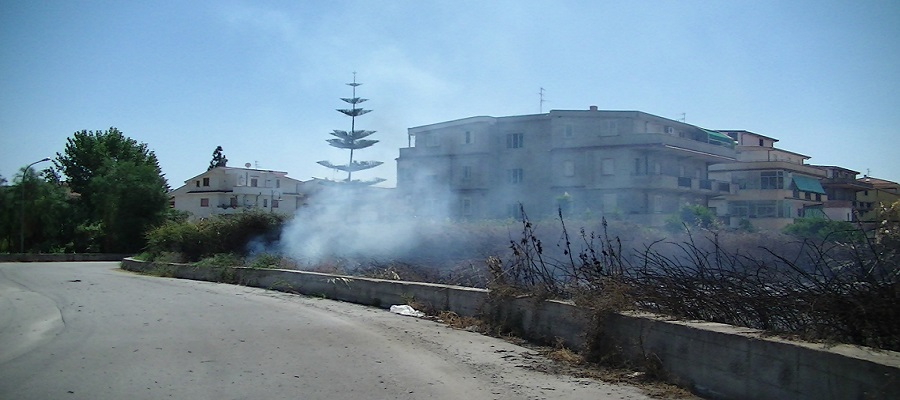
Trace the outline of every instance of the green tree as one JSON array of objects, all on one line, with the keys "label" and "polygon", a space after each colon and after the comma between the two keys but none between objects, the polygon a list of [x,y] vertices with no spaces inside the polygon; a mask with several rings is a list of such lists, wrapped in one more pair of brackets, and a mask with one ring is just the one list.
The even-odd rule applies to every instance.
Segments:
[{"label": "green tree", "polygon": [[63,154],[58,152],[54,164],[58,172],[66,178],[69,188],[78,195],[75,230],[77,251],[135,252],[143,248],[145,242],[144,233],[149,229],[160,224],[165,219],[168,201],[168,186],[159,166],[156,156],[146,145],[127,137],[117,129],[113,127],[106,131],[81,131],[68,138]]},{"label": "green tree", "polygon": [[849,222],[843,221],[830,220],[823,218],[798,218],[792,223],[783,228],[782,232],[786,234],[806,239],[817,241],[829,241],[851,242],[862,241],[865,237],[864,232]]},{"label": "green tree", "polygon": [[217,146],[213,153],[208,170],[211,170],[218,167],[227,167],[227,159],[223,153],[223,149],[222,146]]},{"label": "green tree", "polygon": [[[25,251],[47,252],[64,251],[71,235],[70,222],[70,199],[67,188],[54,181],[47,179],[48,174],[46,170],[42,172],[43,177],[30,168],[24,169],[14,178],[15,184],[11,186],[0,186],[0,251],[18,252],[21,239],[20,235],[24,235]],[[22,220],[23,202],[24,199],[27,211]]]},{"label": "green tree", "polygon": [[672,215],[666,219],[665,224],[666,229],[675,232],[682,231],[685,227],[698,227],[706,229],[711,229],[718,228],[720,224],[712,210],[702,205],[683,205],[677,214]]}]

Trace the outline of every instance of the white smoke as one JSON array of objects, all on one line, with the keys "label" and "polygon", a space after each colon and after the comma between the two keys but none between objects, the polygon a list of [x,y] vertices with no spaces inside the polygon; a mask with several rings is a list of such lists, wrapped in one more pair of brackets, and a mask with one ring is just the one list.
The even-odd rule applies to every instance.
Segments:
[{"label": "white smoke", "polygon": [[433,231],[434,221],[447,221],[447,203],[434,204],[427,217],[419,217],[398,194],[397,189],[370,187],[357,187],[336,183],[322,183],[308,199],[308,204],[297,211],[293,219],[287,223],[282,233],[277,251],[283,255],[296,260],[303,265],[316,265],[325,259],[346,258],[389,260],[399,260],[415,257],[412,253]]}]

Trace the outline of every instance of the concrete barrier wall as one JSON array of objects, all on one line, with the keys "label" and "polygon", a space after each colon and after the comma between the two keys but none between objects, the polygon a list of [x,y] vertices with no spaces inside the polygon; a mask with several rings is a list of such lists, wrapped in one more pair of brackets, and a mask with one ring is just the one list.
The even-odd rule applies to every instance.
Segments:
[{"label": "concrete barrier wall", "polygon": [[585,347],[587,331],[597,335],[605,348],[614,349],[627,358],[639,363],[649,360],[660,365],[670,379],[707,397],[724,399],[900,399],[900,353],[842,345],[829,346],[766,337],[757,331],[716,323],[673,321],[646,314],[615,314],[600,320],[593,318],[588,311],[565,302],[528,298],[489,298],[487,290],[433,284],[383,280],[298,271],[240,268],[205,268],[173,264],[158,265],[125,258],[122,268],[139,272],[155,272],[179,278],[233,283],[387,308],[391,305],[413,303],[438,311],[452,311],[463,316],[488,316],[529,339],[550,342],[560,339],[573,348]]},{"label": "concrete barrier wall", "polygon": [[12,254],[0,254],[0,262],[74,262],[109,261],[119,261],[126,257],[132,256],[129,254],[117,254],[95,253],[49,253],[45,254],[37,253],[16,253]]}]

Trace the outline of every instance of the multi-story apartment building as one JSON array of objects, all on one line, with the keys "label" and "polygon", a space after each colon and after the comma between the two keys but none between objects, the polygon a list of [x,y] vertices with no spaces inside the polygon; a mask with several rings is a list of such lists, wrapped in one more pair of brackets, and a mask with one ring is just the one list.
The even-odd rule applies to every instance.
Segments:
[{"label": "multi-story apartment building", "polygon": [[900,185],[896,182],[866,176],[858,180],[862,183],[871,187],[857,193],[857,203],[860,213],[860,220],[866,222],[879,222],[880,205],[889,206],[895,202],[900,201]]},{"label": "multi-story apartment building", "polygon": [[684,204],[707,204],[708,198],[733,192],[730,180],[711,180],[707,173],[709,164],[736,161],[733,140],[727,136],[688,124],[637,111],[604,111],[592,106],[589,110],[554,110],[544,114],[502,117],[476,117],[409,128],[410,147],[399,149],[397,189],[417,215],[439,215],[454,218],[496,218],[519,217],[519,202],[530,215],[553,215],[560,206],[569,213],[590,213],[595,216],[619,214],[638,222],[657,225]]},{"label": "multi-story apartment building", "polygon": [[846,168],[835,166],[814,166],[826,172],[826,176],[820,181],[827,195],[827,200],[824,204],[823,211],[828,219],[842,221],[858,221],[861,211],[858,205],[857,198],[857,193],[869,190],[873,188],[872,184],[857,179],[858,171],[854,171]]},{"label": "multi-story apartment building", "polygon": [[744,221],[749,221],[755,228],[779,230],[799,217],[823,216],[823,207],[828,198],[820,180],[826,177],[826,171],[804,163],[811,157],[805,155],[775,148],[774,144],[777,139],[743,130],[719,130],[736,141],[737,158],[736,162],[714,164],[709,166],[709,176],[714,179],[727,181],[737,186],[737,190],[711,200],[710,207],[715,208],[717,213],[729,226],[738,227]]},{"label": "multi-story apartment building", "polygon": [[176,209],[190,212],[193,219],[205,218],[215,214],[233,214],[249,208],[256,208],[287,215],[293,215],[294,211],[302,206],[306,198],[304,182],[288,177],[287,172],[246,168],[216,167],[185,181],[185,185],[169,193]]}]

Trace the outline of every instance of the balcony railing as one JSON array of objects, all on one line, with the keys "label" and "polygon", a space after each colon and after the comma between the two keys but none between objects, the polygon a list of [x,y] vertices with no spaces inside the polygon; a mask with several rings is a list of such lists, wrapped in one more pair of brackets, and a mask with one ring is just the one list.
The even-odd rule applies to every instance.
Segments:
[{"label": "balcony railing", "polygon": [[715,193],[730,193],[731,188],[729,183],[710,179],[697,179],[686,177],[681,177],[659,174],[637,174],[632,176],[632,186],[638,188],[654,189],[667,190],[665,189],[682,191],[691,190],[696,190]]}]

